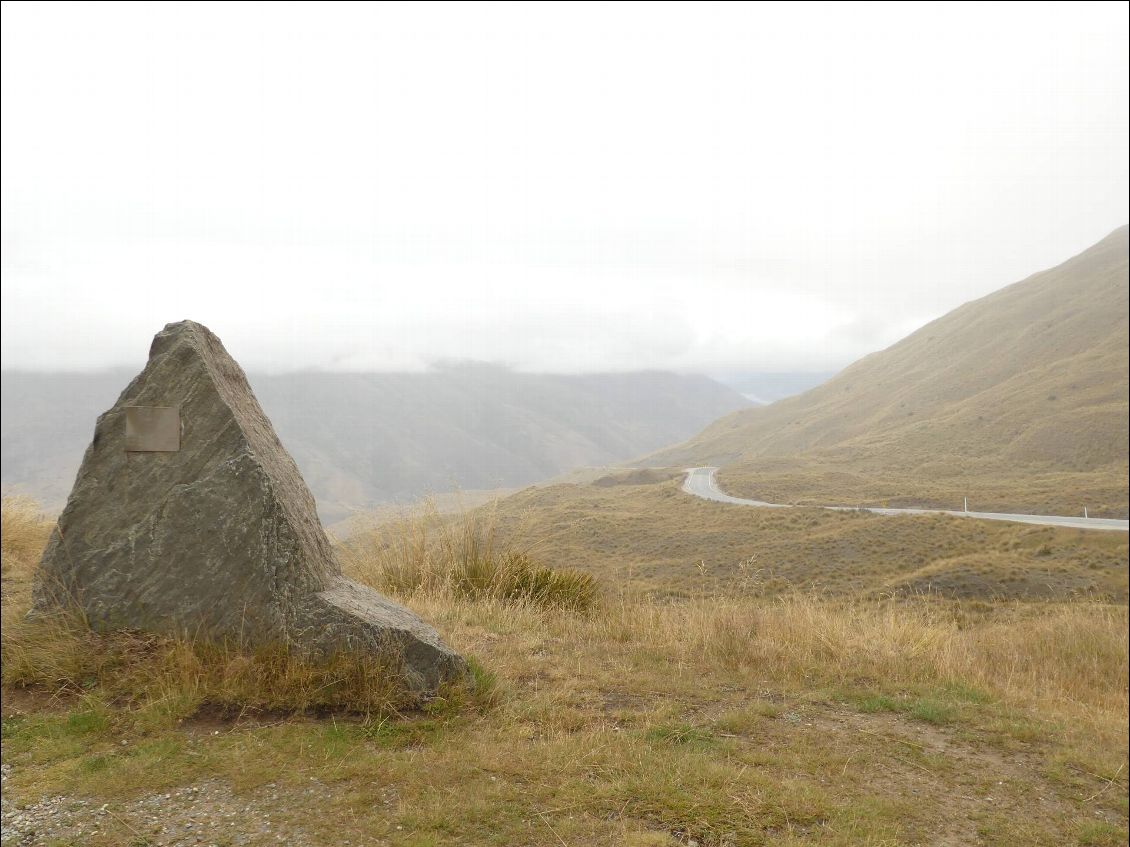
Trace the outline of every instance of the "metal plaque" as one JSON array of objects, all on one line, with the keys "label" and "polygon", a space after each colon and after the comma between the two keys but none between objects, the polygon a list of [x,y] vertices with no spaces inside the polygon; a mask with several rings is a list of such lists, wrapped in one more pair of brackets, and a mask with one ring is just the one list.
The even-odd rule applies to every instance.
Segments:
[{"label": "metal plaque", "polygon": [[125,447],[126,452],[179,452],[181,431],[178,407],[143,406],[126,406],[125,411],[126,424]]}]

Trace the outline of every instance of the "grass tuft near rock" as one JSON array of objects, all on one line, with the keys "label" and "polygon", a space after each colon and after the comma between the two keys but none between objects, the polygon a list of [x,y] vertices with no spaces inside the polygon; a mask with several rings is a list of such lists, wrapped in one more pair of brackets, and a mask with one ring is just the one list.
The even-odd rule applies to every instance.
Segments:
[{"label": "grass tuft near rock", "polygon": [[394,664],[363,655],[338,655],[324,662],[312,663],[281,648],[242,650],[237,647],[131,632],[99,634],[88,629],[79,619],[66,615],[32,618],[12,615],[2,629],[2,679],[5,687],[28,688],[62,697],[94,694],[109,702],[176,720],[208,709],[230,716],[268,712],[302,713],[345,712],[367,715],[389,714],[414,705]]},{"label": "grass tuft near rock", "polygon": [[4,576],[27,578],[42,553],[55,522],[45,516],[36,502],[24,496],[3,496],[0,511],[0,567]]},{"label": "grass tuft near rock", "polygon": [[418,596],[446,596],[456,599],[489,599],[574,612],[586,612],[595,609],[601,600],[600,584],[591,573],[571,568],[551,568],[535,560],[529,553],[498,544],[492,510],[480,510],[455,517],[443,517],[433,508],[427,508],[374,527],[363,528],[340,548],[349,574],[381,591],[406,599]]},{"label": "grass tuft near rock", "polygon": [[[368,716],[393,714],[420,705],[420,699],[408,691],[395,658],[356,654],[339,654],[315,663],[281,645],[260,649],[127,631],[104,634],[93,632],[77,614],[62,613],[28,616],[32,575],[53,525],[33,501],[18,497],[3,498],[3,627],[0,636],[0,677],[6,689],[30,689],[63,698],[92,696],[164,720],[176,720],[207,710],[231,716],[269,712],[294,713],[345,713]],[[476,702],[494,695],[484,685],[479,693],[473,683],[465,693],[447,685],[439,696],[450,701]]]}]

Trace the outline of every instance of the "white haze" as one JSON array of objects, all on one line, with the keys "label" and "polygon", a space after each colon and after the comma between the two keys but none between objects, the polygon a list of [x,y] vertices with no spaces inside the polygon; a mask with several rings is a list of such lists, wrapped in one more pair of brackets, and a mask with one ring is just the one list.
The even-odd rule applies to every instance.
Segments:
[{"label": "white haze", "polygon": [[249,369],[406,369],[439,359],[483,359],[531,370],[578,371],[659,368],[707,372],[830,369],[889,343],[948,309],[1066,258],[1128,220],[1127,4],[821,5],[564,5],[3,4],[3,365],[7,368],[88,368],[141,363],[149,337],[167,321],[189,317],[209,324]]}]

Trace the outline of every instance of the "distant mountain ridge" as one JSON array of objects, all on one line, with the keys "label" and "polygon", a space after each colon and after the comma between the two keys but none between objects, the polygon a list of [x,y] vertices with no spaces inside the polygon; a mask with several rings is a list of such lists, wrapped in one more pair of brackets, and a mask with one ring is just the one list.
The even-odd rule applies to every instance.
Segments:
[{"label": "distant mountain ridge", "polygon": [[1123,226],[1089,249],[1059,265],[951,311],[886,350],[866,356],[817,388],[765,407],[738,411],[717,421],[690,440],[647,457],[641,464],[664,465],[716,464],[724,467],[718,479],[730,493],[782,502],[957,506],[969,495],[977,509],[1075,513],[1086,507],[1096,514],[1127,516],[1128,363],[1127,226]]},{"label": "distant mountain ridge", "polygon": [[[614,464],[692,434],[717,416],[749,405],[737,392],[705,377],[659,372],[580,375],[527,374],[492,365],[471,363],[441,366],[424,373],[297,373],[281,375],[249,374],[254,391],[317,498],[324,518],[331,521],[379,503],[414,500],[429,493],[463,489],[510,488],[537,482],[579,466]],[[26,491],[56,509],[65,500],[98,414],[108,409],[134,374],[126,370],[88,374],[50,374],[7,371],[3,373],[0,477],[5,488]]]}]

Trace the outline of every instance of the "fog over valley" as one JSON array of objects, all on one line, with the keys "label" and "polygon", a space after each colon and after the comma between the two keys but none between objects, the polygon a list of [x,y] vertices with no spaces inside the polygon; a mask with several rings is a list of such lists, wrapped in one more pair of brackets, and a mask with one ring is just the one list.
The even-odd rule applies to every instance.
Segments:
[{"label": "fog over valley", "polygon": [[138,364],[150,336],[167,322],[188,318],[211,326],[245,368],[259,372],[421,370],[440,359],[490,361],[532,372],[578,373],[659,369],[690,373],[835,371],[964,302],[1087,248],[1128,218],[1126,20],[1100,4],[1000,6],[751,6],[555,7],[447,6],[441,15],[413,5],[277,7],[231,6],[220,27],[190,6],[73,6],[57,16],[36,5],[11,4],[3,37],[3,362],[5,368],[85,370]]}]

